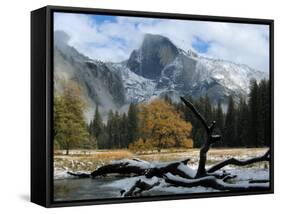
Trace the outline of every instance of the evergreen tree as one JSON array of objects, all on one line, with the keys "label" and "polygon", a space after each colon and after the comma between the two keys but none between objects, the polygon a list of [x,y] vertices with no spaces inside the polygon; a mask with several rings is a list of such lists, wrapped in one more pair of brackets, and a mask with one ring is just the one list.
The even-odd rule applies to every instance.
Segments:
[{"label": "evergreen tree", "polygon": [[[204,128],[201,123],[193,114],[189,109],[185,107],[185,108],[188,113],[186,114],[190,115],[190,120],[186,120],[191,122],[193,126],[192,132],[192,136],[194,141],[194,147],[196,148],[200,148],[205,141],[207,136],[206,135]],[[205,108],[206,106],[206,99],[205,99],[202,97],[201,97],[197,100],[193,100],[193,103],[196,108],[200,112],[204,115],[202,116],[205,117],[206,112],[207,112]],[[191,101],[192,103],[192,99],[190,99]]]},{"label": "evergreen tree", "polygon": [[111,109],[108,113],[108,117],[106,129],[107,135],[107,141],[104,147],[105,148],[110,149],[108,148],[113,148],[114,146],[114,114],[112,110]]},{"label": "evergreen tree", "polygon": [[164,101],[170,104],[173,104],[172,100],[167,93],[166,95],[165,93],[164,100]]},{"label": "evergreen tree", "polygon": [[64,100],[62,96],[55,95],[54,98],[54,122],[53,129],[54,143],[54,147],[57,149],[63,149],[62,141],[63,135],[64,137],[64,132],[66,124],[67,121],[65,120],[67,119],[66,114],[67,116],[66,108]]},{"label": "evergreen tree", "polygon": [[268,110],[270,105],[269,104],[269,99],[268,101],[269,94],[267,90],[267,81],[262,79],[258,86],[258,114],[257,123],[258,121],[257,128],[257,141],[258,139],[257,145],[262,146],[263,146],[267,145],[266,140],[266,125],[270,125],[268,123],[268,118],[267,118],[269,114]]},{"label": "evergreen tree", "polygon": [[224,126],[224,116],[221,104],[221,103],[220,99],[217,104],[216,111],[215,109],[215,114],[216,126],[220,133],[221,134],[223,130]]},{"label": "evergreen tree", "polygon": [[211,103],[209,98],[207,94],[206,94],[203,101],[204,105],[203,103],[203,115],[208,123],[211,123],[213,119],[213,112]]},{"label": "evergreen tree", "polygon": [[121,135],[120,128],[120,117],[118,111],[116,111],[113,117],[112,125],[113,129],[113,148],[121,148],[121,142],[120,133]]},{"label": "evergreen tree", "polygon": [[68,82],[65,87],[61,96],[57,97],[55,95],[54,104],[54,134],[55,132],[54,141],[59,144],[60,148],[65,149],[68,156],[69,150],[73,148],[80,148],[84,146],[89,140],[89,133],[87,129],[87,126],[84,120],[83,114],[83,110],[85,105],[81,99],[81,93],[80,89],[76,83],[72,82]]},{"label": "evergreen tree", "polygon": [[258,113],[259,115],[258,108],[259,110],[258,103],[258,85],[256,81],[257,80],[251,80],[250,85],[249,104],[250,123],[249,136],[249,145],[256,147],[258,147],[258,132],[257,134],[259,120],[258,117],[259,119]]},{"label": "evergreen tree", "polygon": [[123,113],[120,123],[120,138],[121,142],[120,143],[122,148],[128,148],[129,143],[128,140],[128,119],[126,114],[124,113]]},{"label": "evergreen tree", "polygon": [[101,138],[103,130],[103,124],[101,116],[99,112],[98,106],[97,105],[95,112],[94,117],[91,123],[90,124],[90,134],[95,137],[96,140],[97,138],[97,142],[98,148],[102,148],[104,143],[102,138]]},{"label": "evergreen tree", "polygon": [[243,147],[248,147],[250,146],[249,143],[248,135],[249,131],[249,113],[248,106],[246,102],[245,98],[241,97],[238,105],[237,116],[237,145]]},{"label": "evergreen tree", "polygon": [[232,147],[237,146],[236,141],[236,125],[235,110],[235,106],[234,101],[232,96],[229,97],[229,98],[227,114],[226,115],[224,130],[224,136],[223,134],[224,140],[224,145],[226,145]]},{"label": "evergreen tree", "polygon": [[271,137],[271,128],[270,117],[271,111],[270,107],[271,103],[270,95],[271,97],[270,87],[270,83],[268,79],[266,82],[266,92],[264,100],[265,100],[264,104],[265,112],[265,141],[264,145],[269,147],[271,142],[270,143]]},{"label": "evergreen tree", "polygon": [[135,142],[137,140],[138,136],[138,118],[137,113],[138,115],[137,106],[135,104],[131,103],[129,107],[128,114],[128,142],[129,144]]}]

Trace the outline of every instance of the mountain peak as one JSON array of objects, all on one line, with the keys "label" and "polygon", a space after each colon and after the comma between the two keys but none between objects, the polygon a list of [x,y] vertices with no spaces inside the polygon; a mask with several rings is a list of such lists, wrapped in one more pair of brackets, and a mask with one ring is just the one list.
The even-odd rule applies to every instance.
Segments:
[{"label": "mountain peak", "polygon": [[187,50],[187,55],[193,57],[197,58],[198,56],[198,54],[194,51],[190,49]]},{"label": "mountain peak", "polygon": [[160,78],[162,69],[168,64],[169,64],[179,55],[179,50],[168,38],[161,35],[153,34],[145,34],[143,41],[139,49],[132,52],[128,61],[127,62],[127,66],[134,72],[146,78],[156,80]]},{"label": "mountain peak", "polygon": [[65,32],[61,30],[58,30],[54,32],[54,40],[55,44],[67,44],[70,39],[69,35]]},{"label": "mountain peak", "polygon": [[144,35],[144,38],[141,45],[140,49],[143,49],[149,47],[147,46],[152,46],[157,49],[165,47],[167,48],[167,47],[171,49],[175,52],[178,53],[178,48],[174,45],[170,39],[164,36],[157,34],[148,34],[148,33]]}]

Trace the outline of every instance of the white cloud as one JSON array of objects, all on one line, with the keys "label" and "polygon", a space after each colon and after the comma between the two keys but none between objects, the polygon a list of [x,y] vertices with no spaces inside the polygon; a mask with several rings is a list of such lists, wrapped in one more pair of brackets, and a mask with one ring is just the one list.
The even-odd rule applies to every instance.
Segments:
[{"label": "white cloud", "polygon": [[246,64],[256,69],[268,72],[269,68],[269,27],[265,25],[225,23],[196,21],[175,20],[131,17],[118,17],[114,20],[110,20],[102,22],[95,21],[94,16],[83,14],[56,13],[54,20],[54,30],[64,30],[71,37],[70,44],[89,57],[106,61],[121,61],[128,58],[132,50],[138,48],[141,43],[143,35],[146,33],[160,34],[168,37],[179,47],[185,50],[192,49],[192,44],[194,37],[198,37],[202,40],[208,42],[210,48],[203,54],[209,57],[225,59],[238,63]]}]

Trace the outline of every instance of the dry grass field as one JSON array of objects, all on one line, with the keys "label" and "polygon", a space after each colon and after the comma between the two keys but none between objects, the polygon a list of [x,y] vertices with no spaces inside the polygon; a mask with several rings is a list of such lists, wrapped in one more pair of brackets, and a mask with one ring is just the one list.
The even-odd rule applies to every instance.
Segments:
[{"label": "dry grass field", "polygon": [[[54,167],[55,171],[67,170],[72,171],[93,171],[98,167],[102,165],[106,164],[113,160],[117,160],[135,158],[144,159],[142,160],[157,162],[164,162],[180,160],[184,159],[189,158],[191,159],[189,163],[191,165],[196,165],[198,161],[199,151],[198,149],[189,149],[187,150],[164,150],[160,153],[156,152],[152,152],[144,154],[135,154],[127,150],[71,150],[69,155],[64,155],[64,151],[58,150],[54,151]],[[240,159],[244,159],[261,155],[265,153],[267,149],[265,148],[244,148],[232,149],[226,148],[228,149],[211,149],[208,154],[208,160],[207,164],[209,165],[228,158],[235,157]],[[263,167],[267,167],[265,164]],[[268,163],[261,163],[266,164]]]}]

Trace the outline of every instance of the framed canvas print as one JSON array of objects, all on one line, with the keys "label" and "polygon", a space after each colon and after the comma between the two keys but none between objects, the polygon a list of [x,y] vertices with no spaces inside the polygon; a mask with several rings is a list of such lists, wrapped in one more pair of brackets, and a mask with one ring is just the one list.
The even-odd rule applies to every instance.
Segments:
[{"label": "framed canvas print", "polygon": [[48,6],[31,13],[31,171],[31,201],[44,206],[49,207],[162,200],[273,193],[273,20],[160,13]]}]

